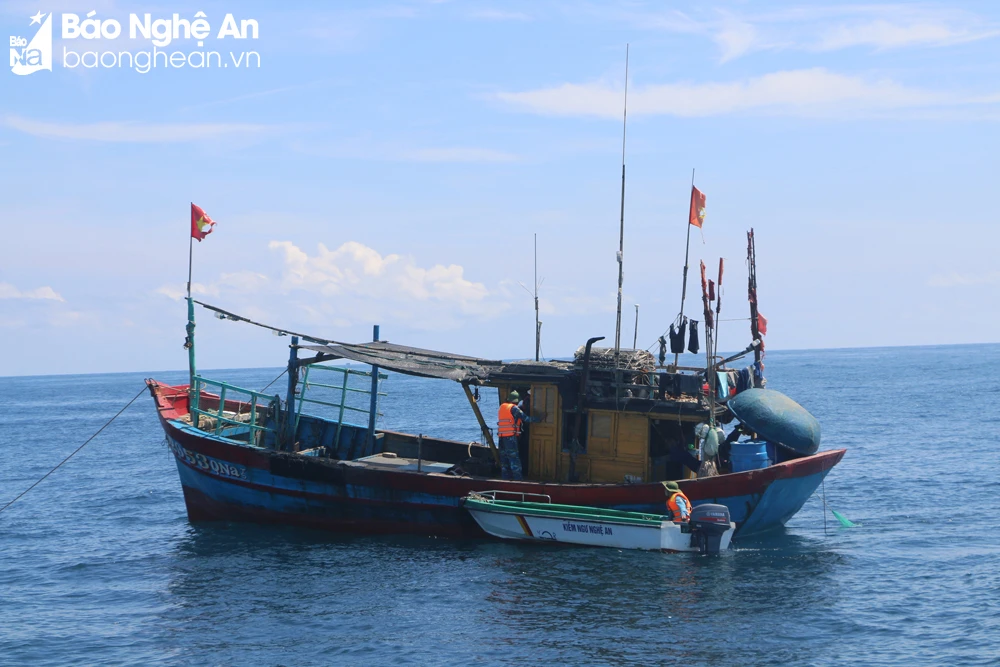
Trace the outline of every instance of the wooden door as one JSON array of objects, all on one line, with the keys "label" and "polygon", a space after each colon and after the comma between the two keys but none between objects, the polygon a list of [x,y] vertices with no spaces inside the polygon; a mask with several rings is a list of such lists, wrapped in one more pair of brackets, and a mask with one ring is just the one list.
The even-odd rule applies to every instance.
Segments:
[{"label": "wooden door", "polygon": [[543,412],[546,414],[544,421],[529,424],[529,452],[527,469],[529,478],[540,481],[555,481],[557,477],[557,466],[560,444],[561,417],[560,410],[560,398],[556,385],[546,384],[539,384],[531,386],[531,416],[536,416]]}]

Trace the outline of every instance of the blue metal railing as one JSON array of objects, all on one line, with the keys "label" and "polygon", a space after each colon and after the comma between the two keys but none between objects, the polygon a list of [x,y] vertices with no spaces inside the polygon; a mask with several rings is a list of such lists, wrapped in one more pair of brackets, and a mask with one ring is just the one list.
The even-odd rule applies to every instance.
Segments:
[{"label": "blue metal railing", "polygon": [[[195,375],[194,380],[194,389],[190,411],[193,425],[197,428],[201,428],[201,416],[216,420],[212,432],[216,435],[231,435],[231,433],[223,433],[224,429],[229,431],[247,428],[250,435],[249,441],[256,444],[258,433],[275,430],[258,423],[259,410],[268,410],[269,404],[279,397],[239,387],[225,382],[213,380]],[[219,397],[217,410],[201,410],[201,395],[206,387],[217,389]],[[240,404],[236,411],[224,409],[228,394],[229,400],[237,400]]]},{"label": "blue metal railing", "polygon": [[[340,432],[346,411],[371,414],[371,372],[340,367],[326,366],[319,364],[305,366],[301,382],[295,421],[295,427],[297,431],[304,404],[308,403],[334,409],[337,413],[336,419],[337,425],[336,441],[339,441]],[[310,374],[314,371],[322,371],[336,376],[333,383],[319,382],[310,379]],[[325,390],[331,396],[329,401],[307,395],[310,388]],[[362,388],[349,386],[351,378],[368,379]],[[348,396],[357,396],[359,400],[352,402],[359,403],[365,407],[357,407],[349,402]],[[387,394],[376,391],[375,411],[378,416],[378,398]],[[379,372],[377,376],[379,382],[389,378],[387,374]]]}]

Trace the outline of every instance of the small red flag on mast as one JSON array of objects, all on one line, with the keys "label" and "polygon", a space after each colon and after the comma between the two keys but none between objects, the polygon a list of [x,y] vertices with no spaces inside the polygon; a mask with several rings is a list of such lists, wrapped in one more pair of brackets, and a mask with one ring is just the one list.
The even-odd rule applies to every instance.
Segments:
[{"label": "small red flag on mast", "polygon": [[705,217],[706,195],[699,191],[696,187],[692,186],[689,220],[690,224],[702,229],[703,222]]},{"label": "small red flag on mast", "polygon": [[211,233],[216,222],[205,213],[201,207],[191,203],[191,237],[200,241],[204,239],[207,235]]}]

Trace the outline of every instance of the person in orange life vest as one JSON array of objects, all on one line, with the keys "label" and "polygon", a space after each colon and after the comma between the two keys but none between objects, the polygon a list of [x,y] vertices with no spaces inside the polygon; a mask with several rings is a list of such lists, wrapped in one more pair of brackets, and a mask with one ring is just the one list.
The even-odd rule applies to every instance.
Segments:
[{"label": "person in orange life vest", "polygon": [[662,482],[667,496],[666,506],[668,514],[672,521],[680,523],[688,521],[692,505],[690,501],[681,491],[678,484],[673,481]]},{"label": "person in orange life vest", "polygon": [[501,404],[498,413],[498,429],[499,441],[498,445],[501,461],[501,475],[503,479],[518,480],[523,479],[521,463],[518,452],[518,438],[523,424],[540,422],[545,416],[531,417],[527,415],[518,407],[519,395],[517,391],[511,391],[508,396],[507,401]]}]

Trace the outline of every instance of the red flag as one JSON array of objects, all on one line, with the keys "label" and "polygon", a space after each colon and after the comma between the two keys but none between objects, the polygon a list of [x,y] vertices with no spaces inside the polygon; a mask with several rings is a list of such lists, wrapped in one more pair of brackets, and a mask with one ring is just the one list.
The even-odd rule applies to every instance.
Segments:
[{"label": "red flag", "polygon": [[690,224],[701,228],[705,217],[706,195],[700,192],[696,187],[692,186],[691,201],[690,205],[689,220]]},{"label": "red flag", "polygon": [[762,314],[758,312],[757,317],[758,330],[761,335],[767,335],[767,320]]},{"label": "red flag", "polygon": [[191,206],[191,237],[200,241],[213,231],[213,228],[216,223],[204,212],[202,208],[192,203]]},{"label": "red flag", "polygon": [[708,281],[708,301],[715,301],[716,297],[715,283],[710,279]]}]

